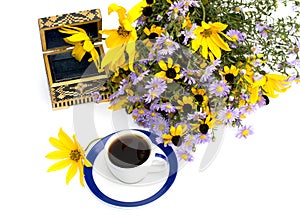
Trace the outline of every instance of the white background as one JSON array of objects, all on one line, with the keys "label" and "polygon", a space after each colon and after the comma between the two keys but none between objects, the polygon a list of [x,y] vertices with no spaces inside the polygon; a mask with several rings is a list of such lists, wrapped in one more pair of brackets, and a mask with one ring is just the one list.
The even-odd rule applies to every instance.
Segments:
[{"label": "white background", "polygon": [[[128,209],[114,208],[102,202],[93,196],[87,187],[81,187],[76,176],[67,187],[65,183],[66,170],[50,173],[45,172],[53,162],[45,158],[46,154],[54,150],[48,141],[49,136],[56,136],[60,126],[68,133],[73,135],[73,108],[52,112],[42,53],[37,18],[89,9],[100,8],[103,15],[103,27],[107,28],[117,26],[116,16],[107,17],[107,6],[114,1],[77,0],[21,1],[10,0],[2,8],[0,16],[1,26],[1,77],[0,81],[1,109],[0,124],[1,132],[0,193],[1,219],[6,223],[105,223],[154,223],[161,219],[169,223],[180,222],[214,224],[221,223],[242,224],[251,223],[287,223],[291,224],[300,222],[300,191],[299,106],[300,86],[295,85],[290,90],[250,117],[248,123],[254,126],[256,133],[247,140],[239,140],[234,137],[235,133],[228,129],[220,151],[216,159],[209,168],[202,172],[198,170],[204,148],[199,150],[195,161],[187,165],[179,172],[174,184],[167,193],[156,201],[143,207]],[[103,120],[100,126],[103,133],[110,133],[104,126],[109,121]],[[127,8],[134,4],[137,0],[125,4],[120,0],[114,0]]]}]

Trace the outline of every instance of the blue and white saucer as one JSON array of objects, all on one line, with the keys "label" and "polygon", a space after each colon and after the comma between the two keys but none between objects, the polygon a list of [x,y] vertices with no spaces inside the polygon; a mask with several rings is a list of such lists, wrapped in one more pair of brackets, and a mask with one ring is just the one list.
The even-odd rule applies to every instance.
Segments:
[{"label": "blue and white saucer", "polygon": [[[141,206],[153,202],[167,192],[174,182],[178,171],[178,163],[176,155],[171,146],[164,147],[163,143],[158,145],[156,151],[166,157],[169,167],[165,172],[157,173],[151,173],[141,181],[135,184],[125,184],[118,180],[111,174],[106,165],[104,158],[104,145],[113,133],[98,141],[89,151],[86,158],[93,164],[93,167],[84,167],[85,178],[86,184],[94,195],[101,200],[111,205],[121,207],[132,207]],[[148,136],[154,144],[157,136],[145,130],[137,130],[142,132]]]}]

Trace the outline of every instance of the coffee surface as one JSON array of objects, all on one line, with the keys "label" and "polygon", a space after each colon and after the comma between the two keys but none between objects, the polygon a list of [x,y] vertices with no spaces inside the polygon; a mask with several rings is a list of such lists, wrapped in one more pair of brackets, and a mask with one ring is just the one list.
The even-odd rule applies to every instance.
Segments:
[{"label": "coffee surface", "polygon": [[126,168],[132,168],[142,164],[147,160],[150,154],[151,149],[146,140],[145,141],[142,137],[135,135],[125,135],[117,138],[112,142],[108,150],[108,156],[111,162],[115,165],[119,167]]}]

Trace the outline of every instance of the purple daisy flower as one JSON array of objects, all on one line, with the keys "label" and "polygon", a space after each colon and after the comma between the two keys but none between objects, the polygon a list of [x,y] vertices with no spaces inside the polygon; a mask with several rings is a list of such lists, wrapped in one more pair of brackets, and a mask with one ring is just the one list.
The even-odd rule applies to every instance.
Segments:
[{"label": "purple daisy flower", "polygon": [[197,26],[198,25],[194,23],[190,29],[186,29],[186,27],[184,31],[181,31],[181,35],[182,33],[184,37],[184,39],[182,43],[185,45],[187,45],[189,40],[191,39],[195,39],[196,37],[194,33],[194,31]]},{"label": "purple daisy flower", "polygon": [[150,89],[149,90],[145,95],[144,93],[144,99],[145,103],[148,103],[146,104],[152,103],[150,102],[156,99],[159,98],[159,97],[161,93],[156,90]]},{"label": "purple daisy flower", "polygon": [[172,18],[172,14],[174,17],[174,19],[178,18],[179,14],[181,14],[184,18],[186,15],[186,11],[184,7],[185,2],[183,1],[178,1],[180,2],[176,1],[178,2],[173,2],[169,8],[169,9],[168,13],[167,11],[168,19],[170,22]]},{"label": "purple daisy flower", "polygon": [[249,114],[256,110],[257,108],[257,104],[250,104],[242,106],[239,108],[240,114]]},{"label": "purple daisy flower", "polygon": [[150,123],[149,119],[150,115],[151,114],[149,110],[145,109],[135,109],[132,111],[132,115],[134,119],[137,124],[143,127],[148,128],[150,127]]},{"label": "purple daisy flower", "polygon": [[258,45],[254,45],[256,46],[251,47],[251,52],[252,50],[253,54],[260,54],[262,51],[262,47]]},{"label": "purple daisy flower", "polygon": [[145,87],[147,89],[156,91],[161,94],[162,93],[164,92],[167,87],[166,82],[165,80],[157,77],[155,77],[151,79]]},{"label": "purple daisy flower", "polygon": [[269,34],[272,30],[272,27],[270,25],[261,23],[260,21],[259,23],[257,23],[255,28],[259,31],[263,38],[267,38]]},{"label": "purple daisy flower", "polygon": [[261,32],[265,29],[267,25],[261,22],[260,22],[256,23],[256,24],[255,28],[260,32]]},{"label": "purple daisy flower", "polygon": [[171,113],[176,112],[176,107],[169,102],[165,102],[167,103],[163,103],[159,105],[159,109],[162,111],[164,111],[168,113]]},{"label": "purple daisy flower", "polygon": [[145,87],[145,89],[148,89],[148,92],[143,96],[146,98],[145,101],[147,103],[149,103],[160,96],[165,90],[167,88],[166,81],[160,78],[155,77],[151,79]]},{"label": "purple daisy flower", "polygon": [[195,70],[187,69],[183,68],[182,71],[182,77],[184,82],[190,84],[188,85],[192,85],[196,84],[196,81],[194,77],[192,77],[198,74],[201,74],[201,71],[199,70]]},{"label": "purple daisy flower", "polygon": [[202,144],[210,142],[212,139],[210,134],[209,133],[203,134],[204,133],[199,133],[197,136],[197,144]]},{"label": "purple daisy flower", "polygon": [[215,81],[209,86],[209,90],[211,94],[213,94],[218,97],[223,97],[227,96],[230,92],[230,87],[225,81],[221,80],[222,81]]},{"label": "purple daisy flower", "polygon": [[138,102],[142,102],[142,100],[143,98],[139,96],[133,95],[135,96],[128,96],[127,98],[129,102],[134,103]]},{"label": "purple daisy flower", "polygon": [[243,42],[246,38],[246,34],[243,33],[238,30],[229,30],[226,34],[230,37],[236,42],[239,43]]},{"label": "purple daisy flower", "polygon": [[200,7],[200,6],[198,2],[199,1],[193,0],[181,0],[184,2],[185,6]]},{"label": "purple daisy flower", "polygon": [[219,119],[225,123],[229,123],[231,124],[238,118],[239,114],[237,110],[238,109],[232,108],[227,108],[225,109],[224,109],[219,112],[218,119]]},{"label": "purple daisy flower", "polygon": [[248,136],[253,134],[254,132],[253,133],[253,128],[250,126],[246,127],[248,126],[243,126],[243,127],[239,129],[237,134],[236,135],[237,138],[245,138],[245,140]]},{"label": "purple daisy flower", "polygon": [[176,152],[180,162],[180,160],[183,160],[187,161],[189,162],[194,160],[194,158],[192,154],[190,154],[192,153],[186,150],[177,150]]},{"label": "purple daisy flower", "polygon": [[168,121],[159,115],[158,115],[154,117],[150,120],[151,125],[150,126],[150,131],[158,135],[161,135],[168,132],[170,127]]}]

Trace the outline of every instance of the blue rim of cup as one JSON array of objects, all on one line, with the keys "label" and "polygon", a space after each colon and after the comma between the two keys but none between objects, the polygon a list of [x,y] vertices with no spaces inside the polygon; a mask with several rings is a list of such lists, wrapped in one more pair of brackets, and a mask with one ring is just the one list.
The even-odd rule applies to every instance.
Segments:
[{"label": "blue rim of cup", "polygon": [[[101,200],[109,204],[120,207],[135,207],[145,205],[150,203],[154,201],[160,197],[167,192],[174,182],[177,174],[178,168],[178,164],[176,155],[173,150],[172,147],[168,146],[165,147],[163,144],[156,145],[163,151],[167,158],[169,165],[169,174],[167,179],[163,186],[156,193],[149,197],[143,200],[126,202],[127,201],[120,201],[109,197],[102,192],[101,191],[96,184],[93,177],[93,167],[84,167],[84,175],[86,183],[89,188],[94,195]],[[98,141],[91,149],[86,156],[89,161],[94,164],[95,160],[100,152],[104,149],[105,142],[115,133],[113,133]],[[145,134],[150,138],[153,143],[155,142],[156,135],[150,132],[137,129],[133,129],[139,131]]]}]

